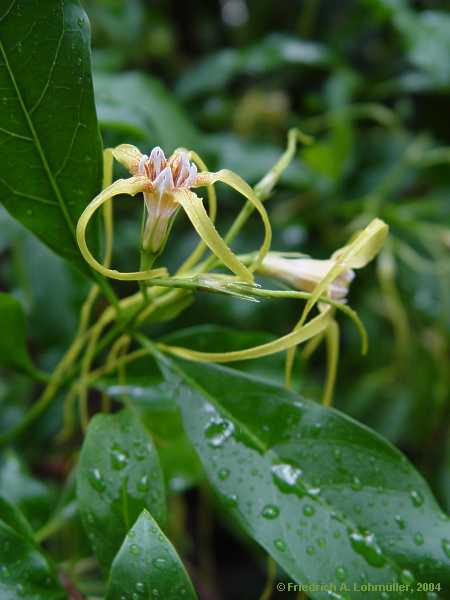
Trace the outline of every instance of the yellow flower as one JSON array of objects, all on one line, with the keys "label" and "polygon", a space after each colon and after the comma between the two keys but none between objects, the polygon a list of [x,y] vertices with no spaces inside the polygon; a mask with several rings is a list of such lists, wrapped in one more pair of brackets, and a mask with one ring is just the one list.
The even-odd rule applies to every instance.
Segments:
[{"label": "yellow flower", "polygon": [[[90,265],[105,276],[117,279],[142,281],[161,274],[161,269],[127,273],[123,273],[104,267],[93,257],[86,244],[86,228],[95,211],[112,198],[120,194],[134,195],[143,191],[147,214],[147,218],[143,234],[142,245],[144,251],[156,255],[162,250],[169,234],[174,217],[181,206],[199,235],[216,257],[240,279],[249,283],[253,282],[253,271],[261,264],[269,249],[271,240],[271,228],[268,216],[261,202],[251,187],[235,173],[225,169],[215,172],[202,171],[197,173],[197,166],[190,161],[190,154],[196,155],[180,148],[167,159],[160,147],[155,147],[148,156],[142,153],[135,146],[124,144],[110,150],[115,159],[127,168],[133,177],[118,180],[101,192],[86,208],[79,220],[77,227],[77,240],[83,256]],[[201,199],[190,189],[205,186],[210,186],[217,182],[223,182],[237,191],[251,202],[260,215],[264,226],[264,239],[254,263],[248,268],[236,257],[219,234],[204,207]]]}]

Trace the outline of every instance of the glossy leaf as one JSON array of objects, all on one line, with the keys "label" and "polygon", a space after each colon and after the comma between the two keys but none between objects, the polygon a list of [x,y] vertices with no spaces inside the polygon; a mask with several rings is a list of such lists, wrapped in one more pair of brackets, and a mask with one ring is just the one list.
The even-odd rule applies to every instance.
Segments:
[{"label": "glossy leaf", "polygon": [[0,597],[5,600],[62,600],[67,597],[60,586],[52,569],[47,560],[34,543],[32,539],[32,532],[30,527],[23,516],[17,508],[7,503],[4,499],[0,498]]},{"label": "glossy leaf", "polygon": [[131,410],[124,410],[113,415],[97,415],[92,419],[82,448],[77,476],[77,495],[83,523],[94,550],[102,566],[107,569],[111,563],[126,534],[144,508],[148,509],[160,523],[165,517],[165,502],[162,475],[157,454],[150,437]]},{"label": "glossy leaf", "polygon": [[0,366],[5,368],[12,369],[27,373],[32,373],[34,368],[28,353],[26,345],[26,320],[24,312],[20,303],[12,296],[6,293],[0,293],[0,329],[2,333],[0,337]]},{"label": "glossy leaf", "polygon": [[190,488],[203,478],[203,472],[197,456],[190,441],[185,435],[178,409],[171,388],[164,381],[157,369],[156,365],[149,368],[149,360],[146,358],[133,364],[127,374],[127,384],[118,383],[111,379],[98,382],[95,386],[117,401],[123,402],[125,398],[135,406],[139,412],[141,421],[156,439],[161,442],[158,449],[167,489],[178,494]]},{"label": "glossy leaf", "polygon": [[133,591],[137,598],[160,598],[166,600],[193,600],[197,598],[191,582],[175,550],[170,542],[162,532],[147,510],[143,510],[137,521],[128,534],[112,564],[109,584],[106,600],[115,600]]},{"label": "glossy leaf", "polygon": [[[450,582],[450,559],[448,549],[450,522],[439,508],[426,483],[400,452],[377,434],[335,410],[322,407],[278,386],[227,368],[174,360],[159,354],[159,363],[168,383],[172,383],[188,434],[195,446],[210,480],[228,510],[250,535],[262,545],[294,580],[302,583],[324,581],[345,584],[352,590],[353,585],[421,581]],[[398,592],[397,598],[422,599],[422,594],[412,588],[406,593]],[[380,599],[379,592],[368,592],[363,595],[370,600]],[[310,593],[313,599],[329,598],[324,592]],[[343,592],[335,598],[349,598]]]},{"label": "glossy leaf", "polygon": [[100,187],[102,158],[101,145],[96,118],[90,70],[90,40],[88,19],[77,0],[45,2],[19,0],[15,2],[5,2],[0,10],[0,97],[2,104],[0,115],[0,200],[11,214],[57,253],[85,268],[74,237],[74,230],[78,217]]},{"label": "glossy leaf", "polygon": [[[177,147],[182,146],[198,150],[199,141],[198,136],[194,126],[177,103],[158,80],[148,75],[134,72],[120,74],[96,73],[94,80],[97,106],[101,127],[118,129],[150,140],[152,147],[159,144],[169,153]],[[144,153],[152,149],[140,148]]]}]

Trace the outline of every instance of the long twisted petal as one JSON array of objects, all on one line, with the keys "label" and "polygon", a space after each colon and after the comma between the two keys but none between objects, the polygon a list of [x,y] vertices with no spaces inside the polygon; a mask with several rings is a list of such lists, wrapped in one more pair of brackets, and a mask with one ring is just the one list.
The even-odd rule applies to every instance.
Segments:
[{"label": "long twisted petal", "polygon": [[159,269],[125,273],[108,268],[97,261],[91,253],[87,245],[86,238],[86,229],[92,217],[98,209],[112,198],[120,194],[134,195],[144,190],[145,186],[148,182],[147,177],[133,177],[128,179],[119,179],[96,196],[85,209],[78,222],[76,232],[78,245],[84,258],[91,267],[106,277],[124,281],[143,281],[155,277],[163,275],[166,271],[165,269]]},{"label": "long twisted petal", "polygon": [[294,330],[288,334],[270,342],[247,349],[243,350],[219,353],[211,352],[203,352],[192,350],[186,348],[161,344],[160,347],[164,350],[185,359],[201,362],[205,362],[224,363],[257,358],[287,350],[323,332],[328,326],[332,318],[332,309],[329,307],[302,327]]},{"label": "long twisted petal", "polygon": [[260,215],[264,226],[264,239],[254,262],[249,268],[249,272],[254,272],[262,263],[270,248],[272,236],[270,221],[267,212],[262,203],[252,188],[239,176],[235,173],[226,169],[211,173],[200,173],[198,177],[198,185],[206,185],[217,182],[222,182],[233,188],[251,202]]},{"label": "long twisted petal", "polygon": [[173,192],[173,197],[183,208],[198,234],[215,255],[234,273],[241,279],[248,283],[253,283],[253,277],[251,273],[238,259],[226,244],[220,235],[206,212],[201,199],[194,193],[186,189],[181,189]]}]

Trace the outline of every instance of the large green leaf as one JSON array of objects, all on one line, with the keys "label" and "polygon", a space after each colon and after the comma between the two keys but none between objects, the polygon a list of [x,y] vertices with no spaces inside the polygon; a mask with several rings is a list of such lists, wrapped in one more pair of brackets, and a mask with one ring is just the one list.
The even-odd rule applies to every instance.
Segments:
[{"label": "large green leaf", "polygon": [[2,104],[0,115],[0,199],[9,212],[56,252],[68,259],[85,267],[75,240],[74,229],[78,218],[84,208],[100,188],[102,159],[101,146],[95,111],[91,78],[89,25],[86,15],[76,0],[16,0],[2,3],[0,11],[0,97]]},{"label": "large green leaf", "polygon": [[4,600],[63,600],[66,596],[59,584],[53,571],[44,555],[39,550],[32,540],[32,532],[27,522],[18,509],[0,497],[0,597]]},{"label": "large green leaf", "polygon": [[108,590],[105,600],[115,600],[119,598],[126,597],[128,593],[133,592],[133,598],[160,598],[166,600],[195,600],[197,597],[187,574],[178,555],[170,542],[161,531],[156,522],[147,511],[143,510],[135,524],[129,532],[112,565]]},{"label": "large green leaf", "polygon": [[[210,480],[230,512],[250,535],[264,547],[295,581],[303,583],[327,582],[336,584],[339,598],[361,598],[360,594],[345,595],[345,584],[350,590],[364,583],[385,584],[395,582],[412,583],[409,592],[398,591],[394,598],[423,598],[422,593],[414,589],[413,581],[431,581],[443,585],[450,582],[450,522],[439,508],[426,483],[400,452],[375,433],[335,410],[322,407],[278,386],[228,368],[171,359],[158,355],[159,364],[178,401],[187,432],[194,444]],[[315,591],[308,594],[312,599],[330,598],[325,591]],[[380,600],[380,591],[368,591],[363,598]]]},{"label": "large green leaf", "polygon": [[91,420],[82,449],[77,477],[77,495],[83,523],[95,552],[101,564],[108,569],[125,536],[144,508],[148,509],[160,523],[165,517],[165,500],[163,482],[158,456],[149,436],[132,411],[123,410],[113,415],[97,415]]}]

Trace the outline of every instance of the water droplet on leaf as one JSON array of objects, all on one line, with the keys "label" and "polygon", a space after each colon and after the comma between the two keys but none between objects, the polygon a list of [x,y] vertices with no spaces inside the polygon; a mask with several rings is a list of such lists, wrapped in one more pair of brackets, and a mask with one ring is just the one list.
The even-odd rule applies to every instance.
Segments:
[{"label": "water droplet on leaf", "polygon": [[218,473],[218,478],[222,481],[224,481],[229,478],[230,472],[228,469],[224,468],[222,469],[220,469]]},{"label": "water droplet on leaf", "polygon": [[413,489],[410,493],[410,497],[412,502],[415,507],[419,507],[423,504],[424,500],[424,498],[421,492],[414,490]]},{"label": "water droplet on leaf", "polygon": [[128,465],[128,453],[117,446],[113,446],[111,453],[111,459],[112,467],[116,470],[121,470]]},{"label": "water droplet on leaf", "polygon": [[214,448],[222,446],[227,439],[233,434],[234,430],[234,424],[227,420],[223,419],[218,416],[210,421],[206,428],[204,433],[206,438],[208,439],[208,444]]},{"label": "water droplet on leaf", "polygon": [[303,514],[308,517],[313,516],[315,513],[315,508],[312,506],[308,504],[306,504],[303,509]]},{"label": "water droplet on leaf", "polygon": [[400,576],[400,580],[402,584],[408,585],[413,584],[415,581],[414,575],[409,570],[405,569],[401,572]]},{"label": "water droplet on leaf", "polygon": [[350,533],[350,541],[353,549],[365,559],[370,566],[381,567],[386,563],[386,559],[381,549],[376,542],[373,534],[371,533],[360,531],[354,531]]},{"label": "water droplet on leaf", "polygon": [[279,516],[280,511],[278,507],[274,505],[266,505],[263,509],[261,515],[265,518],[269,520],[273,520]]},{"label": "water droplet on leaf", "polygon": [[88,474],[88,479],[91,485],[96,491],[101,493],[106,489],[106,485],[102,476],[99,470],[96,468],[90,470]]}]

